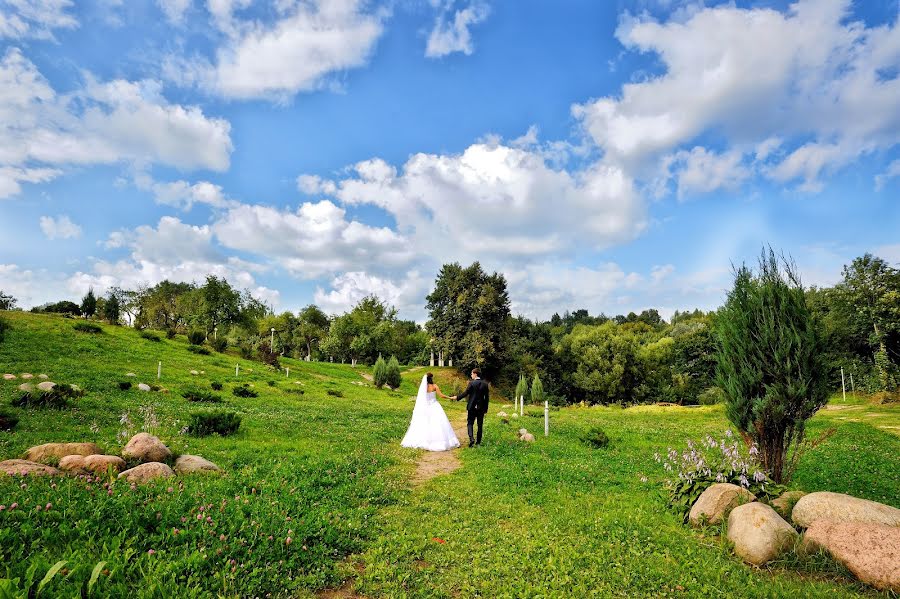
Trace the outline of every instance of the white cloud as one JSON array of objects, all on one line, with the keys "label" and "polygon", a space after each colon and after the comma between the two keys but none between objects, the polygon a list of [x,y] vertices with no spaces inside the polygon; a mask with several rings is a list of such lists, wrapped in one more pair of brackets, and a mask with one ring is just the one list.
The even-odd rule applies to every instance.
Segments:
[{"label": "white cloud", "polygon": [[297,184],[298,190],[307,195],[323,194],[334,194],[336,190],[334,183],[315,175],[301,175],[297,177]]},{"label": "white cloud", "polygon": [[82,231],[81,227],[73,222],[67,215],[61,215],[55,218],[43,215],[40,219],[40,227],[45,236],[50,240],[59,239],[68,239],[81,237]]},{"label": "white cloud", "polygon": [[191,209],[194,204],[204,204],[216,208],[224,208],[238,205],[238,203],[227,198],[221,186],[205,181],[192,183],[182,180],[167,182],[155,181],[148,173],[139,173],[134,177],[135,185],[141,190],[151,192],[154,196],[155,201],[160,204],[174,206],[187,210]]},{"label": "white cloud", "polygon": [[177,25],[183,22],[185,13],[191,5],[192,0],[157,0],[157,3],[169,22]]},{"label": "white cloud", "polygon": [[328,200],[315,203],[304,203],[295,212],[259,205],[240,205],[225,212],[212,226],[219,243],[226,247],[265,256],[298,277],[317,278],[334,272],[358,270],[393,270],[408,265],[414,256],[414,249],[403,236],[388,228],[372,227],[346,218],[346,211]]},{"label": "white cloud", "polygon": [[876,191],[881,191],[887,185],[889,181],[900,176],[900,159],[893,161],[889,164],[884,172],[876,176],[875,181],[875,187]]},{"label": "white cloud", "polygon": [[53,29],[71,29],[78,26],[78,20],[67,11],[73,4],[71,0],[3,0],[0,4],[0,38],[22,39],[26,38],[53,39]]},{"label": "white cloud", "polygon": [[722,189],[733,190],[750,177],[752,171],[743,164],[743,157],[740,152],[734,150],[720,154],[699,146],[687,151],[683,150],[676,153],[670,158],[670,168],[674,169],[677,180],[678,196],[683,197],[690,194],[707,193]]},{"label": "white cloud", "polygon": [[900,139],[900,78],[886,79],[880,74],[900,67],[900,37],[897,22],[875,27],[848,21],[850,0],[799,0],[784,12],[764,8],[744,9],[726,5],[694,11],[683,20],[660,22],[648,16],[623,18],[616,36],[629,49],[657,55],[666,72],[645,81],[625,85],[618,97],[609,96],[574,106],[573,112],[610,162],[626,165],[630,170],[651,168],[657,159],[696,141],[702,134],[713,133],[727,141],[727,151],[747,152],[767,140],[780,139],[762,146],[764,156],[780,145],[786,146],[787,159],[761,170],[779,181],[801,180],[805,188],[816,189],[820,175],[845,165],[870,152],[895,146]]},{"label": "white cloud", "polygon": [[49,271],[45,269],[32,270],[15,264],[0,264],[0,290],[17,298],[19,308],[26,309],[52,301],[58,301],[64,299],[80,299],[81,296],[67,296],[61,295],[61,290],[65,288],[65,276],[59,273]]},{"label": "white cloud", "polygon": [[0,60],[0,198],[20,192],[19,182],[42,182],[59,175],[63,167],[71,165],[108,164],[124,161],[146,164],[161,163],[184,169],[207,168],[217,170],[227,170],[232,147],[229,122],[221,119],[207,117],[200,108],[171,104],[162,97],[160,83],[148,80],[136,82],[121,80],[100,83],[89,76],[84,86],[66,94],[58,94],[30,61],[17,48],[10,48]]},{"label": "white cloud", "polygon": [[234,13],[250,4],[246,1],[210,0],[208,6],[214,22],[226,37],[212,63],[204,58],[189,59],[171,58],[166,68],[167,76],[180,84],[196,84],[215,94],[234,99],[270,99],[285,101],[297,93],[317,89],[325,85],[328,75],[365,65],[383,31],[384,11],[367,12],[364,0],[313,0],[309,2],[281,2],[275,8],[279,18],[273,23],[238,18]]},{"label": "white cloud", "polygon": [[333,278],[330,282],[330,290],[326,291],[321,287],[317,288],[314,295],[314,302],[325,311],[332,314],[342,313],[348,310],[365,297],[373,294],[394,307],[405,317],[420,321],[425,320],[423,300],[429,289],[430,281],[425,279],[416,271],[411,271],[401,280],[396,282],[363,272],[356,271],[344,273]]},{"label": "white cloud", "polygon": [[[425,55],[431,58],[442,57],[455,52],[461,52],[466,55],[471,55],[474,50],[471,36],[470,27],[483,22],[489,15],[490,10],[487,4],[478,1],[474,1],[464,8],[457,10],[453,12],[454,1],[450,0],[442,6],[427,40]],[[452,11],[453,17],[449,18]]]}]

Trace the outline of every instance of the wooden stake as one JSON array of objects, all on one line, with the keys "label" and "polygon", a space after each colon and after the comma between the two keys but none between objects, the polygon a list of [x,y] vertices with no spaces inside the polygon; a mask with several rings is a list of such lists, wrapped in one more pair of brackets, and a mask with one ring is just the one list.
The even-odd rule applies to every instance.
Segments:
[{"label": "wooden stake", "polygon": [[846,389],[845,384],[844,371],[843,367],[841,367],[842,387],[843,397],[843,401],[846,402]]}]

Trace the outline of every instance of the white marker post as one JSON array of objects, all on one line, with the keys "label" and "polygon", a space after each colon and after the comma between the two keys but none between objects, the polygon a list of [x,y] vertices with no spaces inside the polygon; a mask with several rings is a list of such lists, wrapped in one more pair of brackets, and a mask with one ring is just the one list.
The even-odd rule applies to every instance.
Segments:
[{"label": "white marker post", "polygon": [[544,427],[545,437],[549,435],[549,406],[548,401],[545,401],[545,405],[544,414],[545,417],[544,422]]},{"label": "white marker post", "polygon": [[520,400],[519,404],[520,408],[520,416],[524,416],[524,396],[520,396]]},{"label": "white marker post", "polygon": [[239,376],[239,364],[236,364],[235,371],[235,375],[236,377]]},{"label": "white marker post", "polygon": [[855,399],[855,388],[853,376],[853,375],[852,371],[850,374],[851,390],[854,397]]},{"label": "white marker post", "polygon": [[286,378],[289,378],[289,367],[286,367]]},{"label": "white marker post", "polygon": [[157,376],[158,380],[161,380],[161,361],[159,361],[158,364],[158,369]]},{"label": "white marker post", "polygon": [[845,384],[844,371],[843,367],[841,367],[842,387],[843,397],[843,401],[846,402],[846,389]]}]

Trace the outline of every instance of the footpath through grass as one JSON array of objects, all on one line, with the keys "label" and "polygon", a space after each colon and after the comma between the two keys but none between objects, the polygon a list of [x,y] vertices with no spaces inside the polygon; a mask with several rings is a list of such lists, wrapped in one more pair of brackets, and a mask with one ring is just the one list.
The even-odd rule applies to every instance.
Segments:
[{"label": "footpath through grass", "polygon": [[[226,475],[190,477],[135,488],[105,480],[0,478],[0,578],[40,578],[56,561],[68,562],[46,589],[47,596],[76,596],[98,562],[106,562],[91,593],[96,596],[167,597],[303,597],[350,580],[358,593],[373,597],[554,597],[673,596],[772,597],[879,596],[848,578],[828,560],[789,556],[760,571],[735,559],[715,530],[691,531],[665,507],[653,454],[727,427],[720,407],[571,408],[552,412],[552,436],[542,437],[542,409],[504,426],[494,415],[502,405],[493,401],[484,447],[460,451],[461,469],[416,487],[409,484],[419,453],[399,448],[423,369],[406,374],[400,391],[375,390],[350,366],[284,360],[291,376],[230,354],[192,355],[184,338],[151,342],[130,329],[104,326],[102,335],[73,332],[71,319],[6,313],[14,328],[0,345],[0,373],[46,373],[56,382],[78,383],[88,394],[63,411],[15,410],[21,421],[14,433],[0,432],[0,459],[16,458],[31,445],[53,441],[96,441],[112,454],[121,447],[122,415],[127,413],[137,431],[146,423],[177,453],[198,453],[222,466]],[[844,492],[900,507],[900,430],[900,407],[872,407],[857,401],[823,411],[811,422],[811,437],[833,426],[838,430],[828,441],[803,457],[793,487]],[[197,386],[209,390],[212,380],[223,383],[221,408],[238,411],[244,422],[235,436],[195,438],[180,433],[190,412],[205,409],[182,398],[181,391]],[[116,384],[134,371],[134,382],[156,383],[156,365],[162,360],[164,392],[121,391]],[[594,425],[602,426],[612,441],[607,449],[593,449],[580,439]],[[450,370],[437,370],[438,382],[449,395],[460,381]],[[252,384],[258,398],[236,398],[230,388],[244,382]],[[523,426],[539,435],[534,445],[519,444],[514,431]],[[7,405],[20,381],[0,382],[0,402]],[[461,415],[463,405],[444,402],[451,420]]]}]

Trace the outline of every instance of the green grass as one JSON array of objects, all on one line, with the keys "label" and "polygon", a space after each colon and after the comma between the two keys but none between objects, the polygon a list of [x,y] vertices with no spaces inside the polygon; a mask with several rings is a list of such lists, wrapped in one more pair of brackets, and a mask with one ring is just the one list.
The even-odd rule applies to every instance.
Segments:
[{"label": "green grass", "polygon": [[[151,405],[157,433],[175,453],[198,453],[224,467],[226,475],[188,477],[136,488],[95,479],[16,480],[0,478],[0,506],[18,502],[18,509],[0,511],[0,578],[25,578],[30,567],[39,579],[60,559],[68,563],[47,585],[46,596],[76,596],[98,562],[108,562],[94,589],[95,596],[248,596],[303,597],[351,578],[358,592],[373,597],[592,597],[657,596],[788,597],[880,596],[849,578],[829,560],[790,555],[764,569],[750,568],[734,558],[717,530],[695,531],[682,526],[679,515],[666,510],[653,453],[727,428],[721,407],[569,408],[552,412],[552,435],[544,439],[541,418],[521,417],[504,426],[494,415],[503,404],[493,401],[483,448],[461,451],[462,469],[412,489],[407,482],[419,454],[399,447],[423,370],[406,373],[399,391],[376,390],[360,376],[366,369],[283,359],[291,376],[230,353],[205,356],[190,353],[183,337],[148,344],[132,329],[105,326],[103,335],[73,334],[71,319],[8,312],[12,329],[0,346],[0,371],[46,373],[54,381],[78,384],[88,393],[63,411],[8,409],[21,419],[14,432],[0,432],[0,459],[17,457],[31,445],[53,441],[95,441],[112,453],[122,446],[120,417],[126,412],[138,430]],[[819,413],[810,425],[812,437],[834,426],[837,433],[802,458],[793,487],[844,492],[900,507],[900,475],[898,471],[900,407],[872,406],[856,400]],[[207,387],[212,380],[223,382],[221,409],[236,412],[243,420],[236,435],[196,438],[181,433],[190,413],[204,408],[181,397],[184,390]],[[449,369],[435,369],[439,385],[450,395],[462,382]],[[582,439],[597,425],[609,435],[609,447],[596,449]],[[157,361],[164,362],[160,392],[140,393],[137,382],[156,383]],[[20,381],[0,382],[0,405],[7,405]],[[252,384],[258,398],[235,398],[230,390],[242,383]],[[539,437],[532,446],[517,442],[515,431],[523,425]],[[451,420],[463,417],[463,405],[444,402]],[[132,390],[117,388],[127,372],[137,373]]]}]

